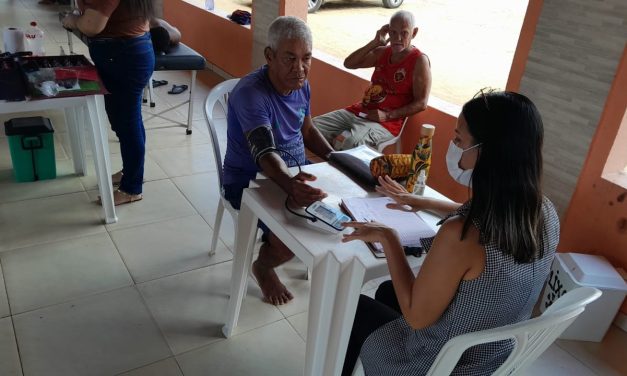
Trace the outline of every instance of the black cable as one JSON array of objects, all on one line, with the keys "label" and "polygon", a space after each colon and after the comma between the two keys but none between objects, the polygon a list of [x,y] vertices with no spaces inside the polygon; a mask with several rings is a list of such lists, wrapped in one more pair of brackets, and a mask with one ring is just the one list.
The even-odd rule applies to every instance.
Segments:
[{"label": "black cable", "polygon": [[[289,193],[287,196],[284,204],[287,211],[299,217],[307,219],[315,223],[318,219],[313,216],[309,216],[298,213],[291,209],[288,204],[290,197]],[[299,173],[303,172],[300,164],[298,160],[290,153],[285,150],[279,149],[274,149],[276,150],[284,153],[296,162],[299,172]]]}]

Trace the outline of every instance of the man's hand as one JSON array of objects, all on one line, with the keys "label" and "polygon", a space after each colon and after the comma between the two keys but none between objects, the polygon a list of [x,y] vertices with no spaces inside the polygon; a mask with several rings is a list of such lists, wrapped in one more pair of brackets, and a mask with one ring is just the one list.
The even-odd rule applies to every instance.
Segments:
[{"label": "man's hand", "polygon": [[387,36],[389,32],[389,24],[385,24],[378,30],[377,31],[374,40],[375,41],[377,42],[379,46],[384,46],[388,44],[389,40],[389,38],[387,38]]},{"label": "man's hand", "polygon": [[287,193],[291,196],[292,201],[299,206],[304,207],[309,205],[315,201],[319,201],[327,197],[326,193],[320,189],[312,187],[305,182],[310,181],[314,181],[317,179],[314,175],[304,172],[300,172],[291,179],[289,190]]},{"label": "man's hand", "polygon": [[388,113],[384,111],[377,109],[372,109],[367,111],[367,119],[376,122],[382,122],[387,121],[389,120]]},{"label": "man's hand", "polygon": [[62,24],[64,28],[68,30],[72,30],[76,29],[76,25],[78,16],[74,14],[70,13],[69,13],[65,15],[61,21]]}]

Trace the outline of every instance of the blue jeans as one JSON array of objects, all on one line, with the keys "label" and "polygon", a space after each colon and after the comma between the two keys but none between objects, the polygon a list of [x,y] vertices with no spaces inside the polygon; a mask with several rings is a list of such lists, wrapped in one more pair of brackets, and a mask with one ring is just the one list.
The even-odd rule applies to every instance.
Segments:
[{"label": "blue jeans", "polygon": [[116,38],[92,39],[89,43],[89,51],[101,78],[109,94],[105,95],[105,109],[113,130],[119,139],[123,166],[123,174],[119,190],[132,194],[141,194],[144,170],[145,148],[145,131],[141,111],[143,89],[147,84],[154,70],[155,60],[150,34],[146,33],[142,36],[130,38]]}]

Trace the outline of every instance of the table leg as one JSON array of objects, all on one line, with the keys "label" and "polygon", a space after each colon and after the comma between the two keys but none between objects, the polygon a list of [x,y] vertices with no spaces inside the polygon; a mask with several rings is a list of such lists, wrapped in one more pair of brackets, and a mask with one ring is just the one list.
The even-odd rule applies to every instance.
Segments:
[{"label": "table leg", "polygon": [[342,269],[338,285],[336,299],[333,314],[333,321],[331,325],[330,336],[327,348],[327,357],[325,365],[324,375],[340,375],[342,370],[348,343],[361,290],[364,280],[366,269],[356,256],[349,262],[342,265]]},{"label": "table leg", "polygon": [[193,94],[195,90],[197,71],[193,70],[191,74],[191,82],[189,96],[188,116],[186,134],[188,135],[192,133],[193,115],[193,106],[194,102],[193,98]]},{"label": "table leg", "polygon": [[113,199],[113,189],[111,181],[111,169],[109,157],[108,137],[108,133],[105,126],[104,101],[101,95],[92,95],[86,97],[89,129],[91,133],[91,140],[92,152],[95,164],[99,190],[102,203],[103,211],[106,223],[115,223],[117,220]]},{"label": "table leg", "polygon": [[75,107],[69,107],[64,110],[70,141],[73,164],[75,174],[84,175],[87,170],[86,167],[85,151],[84,147],[85,141],[84,133],[82,127],[78,124],[80,123],[79,119],[83,119],[83,110]]},{"label": "table leg", "polygon": [[258,219],[246,203],[245,199],[246,195],[245,190],[238,216],[238,220],[235,226],[235,236],[234,253],[231,280],[230,295],[228,305],[226,322],[222,330],[223,334],[228,338],[233,334],[234,329],[237,325],[242,303],[245,295],[248,277],[248,268],[251,263],[252,256],[256,238]]},{"label": "table leg", "polygon": [[321,260],[314,260],[314,265],[312,271],[311,285],[309,306],[308,327],[306,346],[305,375],[310,376],[325,375],[324,371],[327,358],[327,347],[331,329],[333,308],[335,302],[340,272],[340,263],[332,252],[328,252]]}]

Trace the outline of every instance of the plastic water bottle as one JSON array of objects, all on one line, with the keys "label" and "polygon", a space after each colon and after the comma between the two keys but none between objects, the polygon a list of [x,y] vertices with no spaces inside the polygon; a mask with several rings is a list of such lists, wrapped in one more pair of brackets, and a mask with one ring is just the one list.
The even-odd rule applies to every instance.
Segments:
[{"label": "plastic water bottle", "polygon": [[205,3],[205,9],[208,10],[214,10],[214,0],[206,0]]},{"label": "plastic water bottle", "polygon": [[27,50],[30,50],[34,56],[45,56],[44,41],[44,32],[37,26],[37,22],[33,21],[30,24],[31,27],[25,31],[25,35],[27,46]]},{"label": "plastic water bottle", "polygon": [[427,178],[425,169],[421,169],[415,185],[413,193],[416,195],[420,195],[420,196],[424,195],[424,193],[426,185],[426,178]]}]

